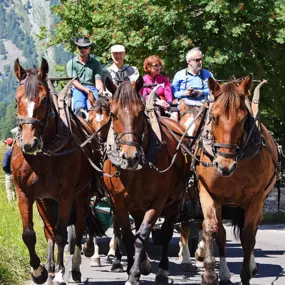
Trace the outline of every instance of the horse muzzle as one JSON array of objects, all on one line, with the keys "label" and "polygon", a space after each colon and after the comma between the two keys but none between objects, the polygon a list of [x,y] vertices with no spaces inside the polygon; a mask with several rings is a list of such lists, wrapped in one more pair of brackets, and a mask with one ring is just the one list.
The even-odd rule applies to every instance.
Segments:
[{"label": "horse muzzle", "polygon": [[131,170],[137,170],[139,166],[139,162],[141,161],[141,157],[140,152],[136,151],[131,154],[131,155],[125,152],[121,152],[121,167],[122,169]]},{"label": "horse muzzle", "polygon": [[19,145],[22,151],[27,154],[32,155],[36,155],[40,152],[42,152],[43,145],[42,140],[35,137],[31,140],[32,141],[26,142],[22,139],[19,141]]},{"label": "horse muzzle", "polygon": [[235,171],[237,168],[237,161],[236,161],[232,159],[225,159],[222,157],[218,156],[213,160],[213,164],[216,168],[220,175],[224,177],[228,177],[232,175]]}]

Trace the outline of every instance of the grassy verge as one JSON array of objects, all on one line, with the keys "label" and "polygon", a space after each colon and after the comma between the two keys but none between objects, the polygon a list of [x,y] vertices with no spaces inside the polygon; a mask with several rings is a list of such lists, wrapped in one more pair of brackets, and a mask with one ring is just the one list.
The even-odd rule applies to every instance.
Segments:
[{"label": "grassy verge", "polygon": [[[30,278],[29,271],[29,256],[28,251],[22,240],[22,223],[18,208],[17,202],[13,202],[12,204],[8,204],[6,196],[4,178],[4,174],[2,170],[2,165],[1,163],[0,180],[0,285],[23,285],[25,281]],[[44,236],[42,222],[35,208],[34,209],[34,226],[37,236],[37,241],[36,250],[43,263],[45,262],[47,251],[47,245]],[[3,155],[5,148],[0,145],[0,161],[2,164]]]},{"label": "grassy verge", "polygon": [[278,212],[274,213],[264,213],[263,217],[262,224],[274,224],[285,223],[285,213],[281,212]]}]

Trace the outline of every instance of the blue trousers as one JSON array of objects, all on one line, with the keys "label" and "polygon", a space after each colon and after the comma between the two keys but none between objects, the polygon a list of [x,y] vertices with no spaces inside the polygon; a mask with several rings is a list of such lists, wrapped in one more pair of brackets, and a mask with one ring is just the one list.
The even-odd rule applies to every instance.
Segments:
[{"label": "blue trousers", "polygon": [[[82,91],[75,88],[72,90],[73,104],[72,109],[74,112],[79,109],[81,108],[85,110],[89,110],[91,107],[90,103],[88,100],[88,94]],[[93,95],[96,101],[98,98],[98,92],[95,86],[85,86],[88,88],[93,92]]]}]

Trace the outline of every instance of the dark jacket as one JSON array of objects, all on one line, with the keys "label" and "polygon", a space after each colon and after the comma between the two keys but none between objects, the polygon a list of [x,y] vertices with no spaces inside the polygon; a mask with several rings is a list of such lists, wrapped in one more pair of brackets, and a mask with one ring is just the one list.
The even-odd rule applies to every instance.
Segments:
[{"label": "dark jacket", "polygon": [[6,174],[12,174],[10,165],[11,163],[12,152],[13,148],[9,148],[5,154],[4,153],[4,158],[2,163],[3,169]]}]

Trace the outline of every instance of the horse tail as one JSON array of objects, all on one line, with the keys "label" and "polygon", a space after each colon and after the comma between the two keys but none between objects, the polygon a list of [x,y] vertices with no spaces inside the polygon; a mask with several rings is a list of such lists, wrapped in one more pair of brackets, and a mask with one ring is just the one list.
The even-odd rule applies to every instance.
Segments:
[{"label": "horse tail", "polygon": [[231,220],[234,234],[236,239],[241,238],[243,231],[245,220],[245,210],[240,207],[232,206],[223,206],[222,209],[222,218],[224,219]]}]

